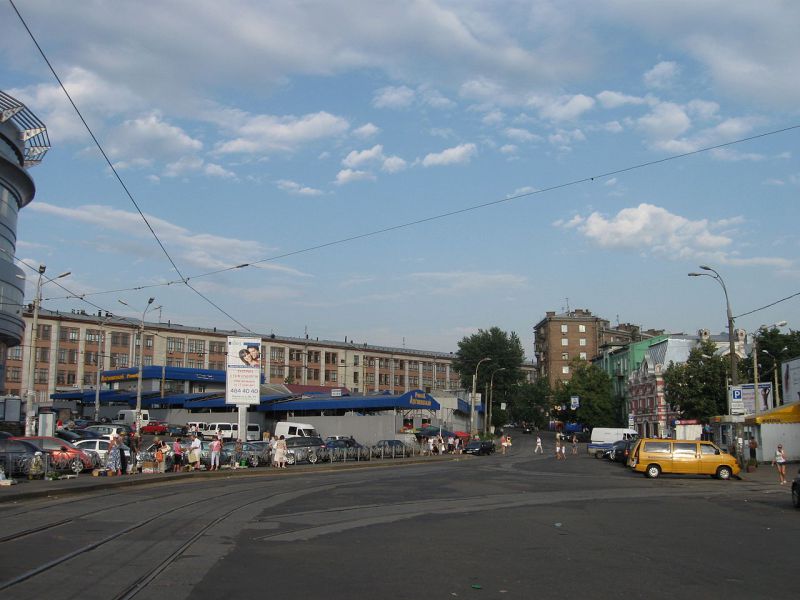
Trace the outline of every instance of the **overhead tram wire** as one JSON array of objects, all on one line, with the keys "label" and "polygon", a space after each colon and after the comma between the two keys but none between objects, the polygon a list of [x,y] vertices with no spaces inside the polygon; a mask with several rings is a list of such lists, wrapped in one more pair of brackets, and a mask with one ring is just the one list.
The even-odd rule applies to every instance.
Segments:
[{"label": "overhead tram wire", "polygon": [[180,278],[182,283],[193,292],[233,321],[247,331],[252,332],[250,328],[243,324],[188,284],[188,279],[183,274],[171,256],[148,220],[121,177],[91,128],[85,119],[40,45],[16,6],[13,0],[8,0],[14,11],[62,90],[118,182],[131,202],[173,268]]},{"label": "overhead tram wire", "polygon": [[676,160],[759,139],[799,129],[800,123],[782,128],[734,140],[663,158],[624,167],[592,176],[588,176],[540,189],[474,205],[459,209],[367,232],[257,260],[190,276],[183,280],[175,280],[158,284],[153,284],[126,289],[94,292],[95,295],[167,286],[179,283],[187,284],[190,280],[206,277],[255,266],[259,264],[273,261],[390,232],[493,206],[531,196],[538,195],[594,181]]},{"label": "overhead tram wire", "polygon": [[733,317],[735,319],[753,314],[774,306],[778,304],[796,297],[800,296],[800,292],[798,292],[785,297],[763,306],[744,313],[742,313]]}]

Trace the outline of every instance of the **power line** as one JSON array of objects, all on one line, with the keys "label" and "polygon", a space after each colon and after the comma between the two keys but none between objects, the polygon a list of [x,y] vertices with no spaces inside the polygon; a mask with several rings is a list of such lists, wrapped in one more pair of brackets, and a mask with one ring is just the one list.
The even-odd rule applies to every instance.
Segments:
[{"label": "power line", "polygon": [[477,210],[524,198],[542,194],[584,183],[592,182],[635,170],[641,169],[742,143],[799,129],[800,124],[790,126],[746,137],[655,160],[635,164],[610,171],[557,184],[548,187],[478,204],[367,232],[291,251],[250,262],[222,268],[188,277],[184,280],[175,280],[157,284],[152,284],[123,289],[96,292],[84,295],[98,295],[116,292],[138,290],[173,285],[179,283],[187,284],[188,281],[249,267],[268,262],[362,239]]},{"label": "power line", "polygon": [[181,280],[188,288],[201,298],[247,331],[253,331],[233,317],[187,283],[188,279],[183,274],[171,256],[146,217],[118,172],[91,128],[76,105],[47,56],[12,0],[8,0],[12,7],[56,80],[104,159],[120,185],[166,257]]},{"label": "power line", "polygon": [[761,307],[752,310],[735,316],[734,319],[736,319],[761,311],[793,298],[799,296],[800,296],[800,292],[797,292],[788,296]]}]

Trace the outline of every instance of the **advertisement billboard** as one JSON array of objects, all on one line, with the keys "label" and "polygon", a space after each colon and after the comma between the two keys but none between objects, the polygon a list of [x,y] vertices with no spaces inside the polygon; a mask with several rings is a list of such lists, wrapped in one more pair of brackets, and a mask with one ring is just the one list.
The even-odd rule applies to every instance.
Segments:
[{"label": "advertisement billboard", "polygon": [[227,404],[246,405],[257,405],[260,400],[261,361],[260,357],[261,339],[257,338],[227,337],[226,383],[226,395],[225,400]]},{"label": "advertisement billboard", "polygon": [[800,358],[796,358],[781,364],[781,377],[783,394],[782,397],[782,404],[788,404],[800,402]]}]

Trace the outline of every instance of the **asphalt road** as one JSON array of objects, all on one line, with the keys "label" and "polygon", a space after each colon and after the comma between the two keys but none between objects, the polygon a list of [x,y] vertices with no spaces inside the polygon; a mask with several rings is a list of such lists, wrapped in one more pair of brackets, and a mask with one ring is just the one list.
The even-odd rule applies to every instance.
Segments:
[{"label": "asphalt road", "polygon": [[0,595],[5,598],[155,599],[276,597],[341,599],[538,598],[797,598],[796,570],[800,513],[792,508],[788,486],[778,486],[766,466],[759,477],[724,482],[705,477],[664,476],[652,481],[621,467],[580,454],[557,462],[550,453],[534,456],[532,438],[518,434],[510,454],[403,465],[387,461],[390,466],[272,471],[260,476],[190,479],[147,486],[105,490],[59,499],[34,499],[0,506]]}]

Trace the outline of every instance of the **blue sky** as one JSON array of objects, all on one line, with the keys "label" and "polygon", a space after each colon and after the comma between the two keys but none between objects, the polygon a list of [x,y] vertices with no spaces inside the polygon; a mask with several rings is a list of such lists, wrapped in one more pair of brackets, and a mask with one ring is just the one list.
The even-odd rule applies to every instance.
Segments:
[{"label": "blue sky", "polygon": [[[736,316],[800,292],[798,246],[800,129],[544,192],[531,192],[799,124],[800,3],[787,2],[680,1],[653,3],[630,0],[494,2],[270,2],[72,3],[32,0],[17,7],[180,271],[208,301],[181,284],[160,285],[180,279],[111,173],[8,3],[0,3],[0,88],[25,102],[47,125],[53,149],[31,173],[37,184],[36,200],[20,214],[17,256],[31,264],[45,263],[50,274],[72,271],[62,285],[107,310],[135,317],[153,295],[165,321],[293,336],[304,336],[454,352],[461,337],[494,325],[517,332],[532,357],[532,327],[549,310],[584,307],[608,319],[676,332],[726,328],[724,296],[715,281],[685,275],[706,263],[723,274]],[[736,320],[746,330],[785,319],[798,328],[800,296]],[[95,310],[51,283],[44,288],[45,308]],[[304,252],[280,256],[451,212],[450,216]],[[194,279],[198,275],[257,260],[254,266]],[[457,211],[522,195],[518,198],[463,212]]]}]

